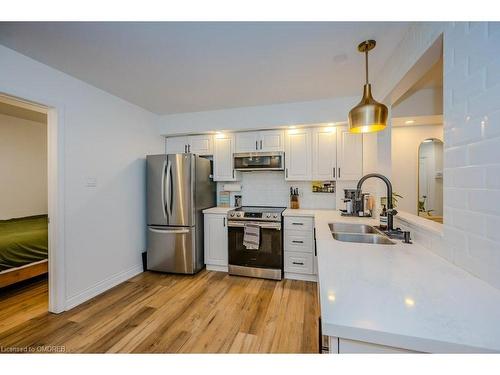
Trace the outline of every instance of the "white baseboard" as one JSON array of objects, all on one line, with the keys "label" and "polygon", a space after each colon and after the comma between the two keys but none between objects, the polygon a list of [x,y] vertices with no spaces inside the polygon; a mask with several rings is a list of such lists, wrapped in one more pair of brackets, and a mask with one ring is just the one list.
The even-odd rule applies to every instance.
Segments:
[{"label": "white baseboard", "polygon": [[206,269],[210,271],[225,272],[227,273],[228,271],[228,266],[212,265],[208,265],[207,263],[206,268]]},{"label": "white baseboard", "polygon": [[299,280],[306,281],[310,281],[317,282],[317,275],[305,274],[293,273],[285,272],[284,278],[287,279]]},{"label": "white baseboard", "polygon": [[76,295],[66,299],[66,311],[71,309],[106,291],[119,284],[143,272],[143,265],[139,264],[134,266],[127,270],[123,271],[104,280]]}]

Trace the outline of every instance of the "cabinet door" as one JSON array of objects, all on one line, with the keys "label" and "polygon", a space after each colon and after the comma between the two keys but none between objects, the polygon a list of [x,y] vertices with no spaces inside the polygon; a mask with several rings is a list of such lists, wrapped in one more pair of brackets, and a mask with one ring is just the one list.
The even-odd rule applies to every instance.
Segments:
[{"label": "cabinet door", "polygon": [[242,132],[240,133],[236,133],[235,140],[235,152],[239,153],[260,151],[259,132]]},{"label": "cabinet door", "polygon": [[286,136],[285,149],[285,179],[287,180],[304,181],[313,179],[312,178],[311,147],[311,129],[291,129]]},{"label": "cabinet door", "polygon": [[169,154],[183,153],[187,152],[188,138],[186,137],[170,137],[166,138],[166,153]]},{"label": "cabinet door", "polygon": [[197,135],[195,136],[188,136],[189,152],[200,155],[213,155],[213,135]]},{"label": "cabinet door", "polygon": [[359,180],[362,176],[363,141],[362,134],[358,134],[350,133],[346,127],[337,128],[337,180]]},{"label": "cabinet door", "polygon": [[213,159],[214,169],[214,181],[235,181],[237,177],[234,170],[234,161],[233,157],[234,143],[234,136],[231,134],[227,134],[225,135],[217,135],[214,140],[214,155]]},{"label": "cabinet door", "polygon": [[337,159],[336,148],[336,127],[329,127],[327,128],[321,128],[313,129],[312,165],[313,167],[313,180],[332,180],[336,178],[336,163]]},{"label": "cabinet door", "polygon": [[226,216],[217,214],[205,214],[204,221],[204,236],[205,264],[221,266],[228,266],[228,240]]},{"label": "cabinet door", "polygon": [[258,146],[259,146],[259,151],[266,152],[271,152],[284,151],[284,140],[283,131],[277,130],[272,130],[268,131],[260,131],[260,138]]}]

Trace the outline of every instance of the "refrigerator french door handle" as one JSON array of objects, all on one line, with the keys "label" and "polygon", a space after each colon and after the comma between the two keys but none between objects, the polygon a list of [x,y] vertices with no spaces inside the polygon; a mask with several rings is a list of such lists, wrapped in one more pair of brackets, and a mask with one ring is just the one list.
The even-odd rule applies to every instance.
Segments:
[{"label": "refrigerator french door handle", "polygon": [[169,207],[169,214],[171,218],[173,214],[173,185],[172,170],[172,166],[171,162],[169,162],[170,164],[169,172],[170,176],[169,181]]},{"label": "refrigerator french door handle", "polygon": [[155,233],[172,234],[178,234],[189,233],[189,229],[178,229],[172,230],[158,229],[150,227],[148,227],[148,230]]},{"label": "refrigerator french door handle", "polygon": [[166,205],[165,200],[165,177],[167,165],[167,161],[165,160],[163,163],[162,167],[161,182],[161,202],[163,209],[163,216],[167,219]]},{"label": "refrigerator french door handle", "polygon": [[[171,206],[171,196],[172,192],[171,191],[171,164],[170,160],[168,160],[166,168],[166,173],[167,181],[166,185],[167,199],[166,198],[167,202],[168,203],[162,202],[165,210],[166,210],[166,216],[168,217],[172,216],[170,204]],[[162,190],[165,191],[165,185]],[[163,196],[165,195],[164,193]]]}]

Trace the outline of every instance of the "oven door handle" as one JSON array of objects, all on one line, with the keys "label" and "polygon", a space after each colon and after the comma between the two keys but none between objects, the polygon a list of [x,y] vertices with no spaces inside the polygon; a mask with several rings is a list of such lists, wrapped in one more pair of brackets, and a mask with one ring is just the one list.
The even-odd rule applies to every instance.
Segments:
[{"label": "oven door handle", "polygon": [[[253,222],[251,223],[257,225],[262,229],[270,229],[281,230],[281,223],[260,223]],[[232,221],[228,221],[228,227],[245,227],[245,222]]]}]

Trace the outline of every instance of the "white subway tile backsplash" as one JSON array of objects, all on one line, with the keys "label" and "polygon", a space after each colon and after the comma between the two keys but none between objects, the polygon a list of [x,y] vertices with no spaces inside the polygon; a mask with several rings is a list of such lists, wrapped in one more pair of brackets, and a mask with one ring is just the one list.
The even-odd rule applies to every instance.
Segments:
[{"label": "white subway tile backsplash", "polygon": [[500,215],[500,190],[493,190],[480,189],[476,190],[470,190],[468,194],[469,194],[469,209],[483,214],[487,213]]},{"label": "white subway tile backsplash", "polygon": [[[457,167],[466,166],[468,161],[468,150],[467,146],[450,147],[447,142],[445,144],[444,157],[444,168],[450,168]],[[445,131],[444,136],[446,141],[449,137],[449,133]]]},{"label": "white subway tile backsplash", "polygon": [[[324,193],[313,193],[311,181],[286,181],[283,172],[273,171],[261,171],[259,172],[245,172],[241,173],[241,191],[237,193],[231,193],[232,197],[236,194],[242,196],[242,203],[247,206],[251,205],[264,206],[278,206],[289,207],[290,186],[299,188],[299,200],[301,208],[307,208],[336,209],[336,194]],[[223,183],[218,183],[218,190],[222,189]]]},{"label": "white subway tile backsplash", "polygon": [[486,182],[485,187],[491,189],[500,189],[500,165],[495,165],[493,166],[489,166],[485,168],[486,180]]},{"label": "white subway tile backsplash", "polygon": [[462,210],[453,210],[453,227],[460,229],[464,231],[484,236],[486,234],[486,230],[485,219],[483,214],[470,211]]},{"label": "white subway tile backsplash", "polygon": [[[476,142],[468,145],[469,155],[469,159],[470,165],[498,164],[500,160],[500,137],[494,138],[485,140],[480,142]],[[500,101],[500,95],[499,97],[499,103]]]},{"label": "white subway tile backsplash", "polygon": [[453,179],[451,182],[454,187],[463,188],[479,188],[484,187],[485,183],[485,177],[486,171],[484,167],[471,166],[471,167],[454,168],[453,173]]},{"label": "white subway tile backsplash", "polygon": [[448,207],[454,208],[465,209],[467,208],[468,198],[468,194],[467,190],[448,187],[445,187],[443,195],[444,205]]}]

